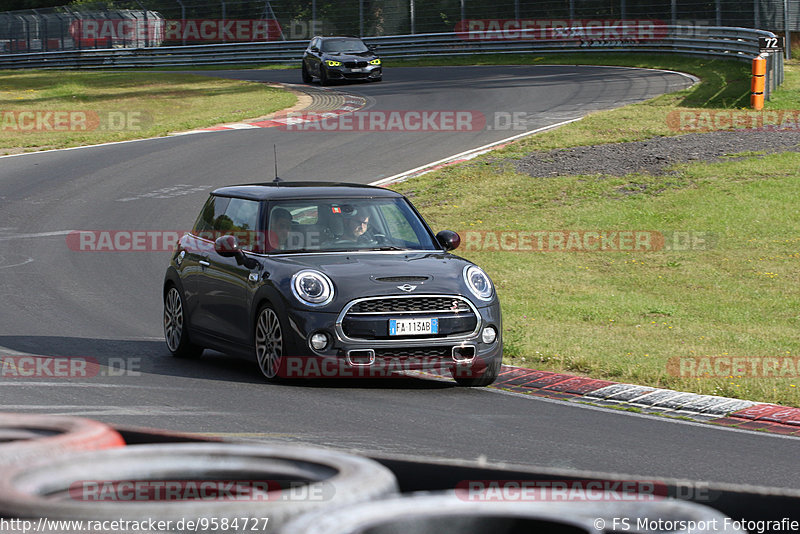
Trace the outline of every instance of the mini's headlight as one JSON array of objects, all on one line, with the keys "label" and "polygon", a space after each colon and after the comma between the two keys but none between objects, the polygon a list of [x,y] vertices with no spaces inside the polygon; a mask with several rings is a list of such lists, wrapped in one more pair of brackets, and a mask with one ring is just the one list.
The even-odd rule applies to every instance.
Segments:
[{"label": "mini's headlight", "polygon": [[492,299],[493,293],[493,289],[492,282],[482,269],[474,265],[469,265],[464,268],[463,275],[466,284],[472,293],[480,300],[488,301]]},{"label": "mini's headlight", "polygon": [[327,304],[333,299],[334,293],[333,285],[329,278],[321,272],[313,270],[303,270],[294,274],[291,281],[291,286],[294,296],[303,303],[310,306],[321,306]]},{"label": "mini's headlight", "polygon": [[381,65],[381,59],[377,58],[370,61],[369,60],[369,64],[374,65]]},{"label": "mini's headlight", "polygon": [[335,67],[340,66],[343,64],[341,62],[332,60],[326,60],[325,62],[327,66],[331,67]]}]

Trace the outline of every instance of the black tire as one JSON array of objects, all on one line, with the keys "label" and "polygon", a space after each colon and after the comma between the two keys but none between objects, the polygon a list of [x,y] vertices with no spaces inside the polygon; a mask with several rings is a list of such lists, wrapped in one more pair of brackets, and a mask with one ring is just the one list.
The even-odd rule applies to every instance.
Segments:
[{"label": "black tire", "polygon": [[432,492],[428,494],[420,493],[414,496],[402,497],[357,504],[344,509],[313,513],[297,518],[275,534],[394,534],[400,532],[457,534],[483,534],[489,532],[504,534],[527,532],[543,532],[561,534],[589,534],[597,531],[589,520],[549,510],[549,503],[535,502],[470,502],[466,498],[453,495]]},{"label": "black tire", "polygon": [[198,358],[202,355],[204,348],[191,343],[185,317],[184,300],[183,292],[177,286],[170,284],[167,288],[164,295],[164,334],[167,347],[175,358],[194,359]]},{"label": "black tire", "polygon": [[313,78],[309,72],[308,73],[307,67],[305,61],[304,62],[303,60],[301,69],[302,73],[302,81],[307,84],[311,83],[313,79]]},{"label": "black tire", "polygon": [[259,368],[266,379],[273,381],[281,380],[281,369],[285,364],[284,358],[286,351],[286,341],[284,334],[283,320],[270,303],[261,306],[256,317],[253,334],[255,355]]},{"label": "black tire", "polygon": [[330,80],[329,80],[327,72],[324,66],[320,65],[320,72],[319,76],[320,80],[320,85],[322,86],[326,86],[330,85]]},{"label": "black tire", "polygon": [[474,368],[465,373],[463,369],[455,368],[453,371],[453,378],[459,386],[468,387],[484,387],[490,385],[497,379],[502,363],[501,358],[498,357],[493,359],[483,370],[473,371]]},{"label": "black tire", "polygon": [[[373,460],[329,450],[306,447],[235,444],[229,443],[182,443],[172,444],[138,445],[114,450],[51,457],[34,464],[21,464],[3,472],[0,478],[0,517],[64,519],[123,520],[136,521],[154,518],[174,521],[207,518],[269,518],[269,532],[297,516],[310,511],[341,508],[357,503],[397,494],[397,482],[391,471]],[[174,493],[138,491],[133,495],[122,486],[129,481],[173,484]],[[97,499],[97,481],[116,481],[109,485],[110,498]],[[220,532],[251,532],[253,519],[247,524],[215,531]],[[189,483],[197,484],[206,482],[204,493],[191,495]],[[128,491],[128,499],[113,499],[123,491]],[[224,484],[238,480],[236,491]],[[263,532],[263,523],[259,519],[257,531]],[[94,482],[94,488],[76,481]],[[188,526],[175,532],[190,531]]]},{"label": "black tire", "polygon": [[115,447],[121,447],[125,445],[124,439],[112,428],[102,423],[83,418],[32,414],[22,414],[0,413],[0,473],[4,472],[6,465],[24,465],[34,460],[74,451],[96,450]]},{"label": "black tire", "polygon": [[[726,515],[705,505],[669,499],[650,502],[617,502],[617,493],[610,493],[604,502],[570,501],[557,502],[537,501],[470,501],[468,494],[456,496],[449,492],[432,492],[357,504],[346,508],[308,514],[298,518],[279,530],[276,534],[351,534],[368,532],[372,534],[393,534],[398,532],[480,534],[491,532],[501,533],[542,532],[565,534],[593,533],[598,531],[609,532],[602,525],[612,525],[614,518],[624,517],[634,524],[639,520],[657,517],[663,522],[680,523],[704,523],[708,528],[701,528],[696,532],[718,532],[720,524],[725,524]],[[666,532],[661,528],[646,528],[637,532],[649,534]],[[742,532],[733,528],[724,532]]]}]

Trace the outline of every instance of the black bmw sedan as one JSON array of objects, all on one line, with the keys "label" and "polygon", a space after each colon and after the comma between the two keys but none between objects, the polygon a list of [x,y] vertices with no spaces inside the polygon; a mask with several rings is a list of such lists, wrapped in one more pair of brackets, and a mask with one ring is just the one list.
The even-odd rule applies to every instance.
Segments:
[{"label": "black bmw sedan", "polygon": [[304,53],[302,61],[302,79],[304,83],[311,83],[315,77],[319,79],[321,85],[326,85],[332,80],[359,80],[382,81],[382,69],[380,57],[359,38],[351,37],[313,37]]},{"label": "black bmw sedan", "polygon": [[205,348],[254,357],[266,378],[384,377],[407,371],[430,369],[449,372],[459,385],[486,386],[496,380],[502,359],[502,327],[500,305],[491,280],[478,266],[449,252],[460,244],[458,233],[444,230],[435,235],[405,196],[387,189],[362,185],[307,182],[279,182],[225,187],[213,191],[200,212],[193,229],[181,238],[168,267],[163,288],[165,337],[168,348],[177,357],[198,357]]}]

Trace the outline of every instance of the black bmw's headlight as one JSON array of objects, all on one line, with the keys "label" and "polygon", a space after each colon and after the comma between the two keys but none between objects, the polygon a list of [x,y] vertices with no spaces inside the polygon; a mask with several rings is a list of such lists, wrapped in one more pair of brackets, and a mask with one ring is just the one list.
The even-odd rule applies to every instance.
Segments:
[{"label": "black bmw's headlight", "polygon": [[298,272],[293,275],[291,282],[291,287],[293,295],[301,302],[310,306],[321,306],[327,304],[333,299],[334,293],[333,285],[330,279],[325,275],[319,271],[307,269]]}]

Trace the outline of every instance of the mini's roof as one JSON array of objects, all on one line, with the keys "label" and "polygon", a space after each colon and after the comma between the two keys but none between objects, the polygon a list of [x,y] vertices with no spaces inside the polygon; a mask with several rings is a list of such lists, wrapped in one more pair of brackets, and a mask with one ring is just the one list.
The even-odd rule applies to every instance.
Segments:
[{"label": "mini's roof", "polygon": [[255,200],[282,199],[343,198],[394,198],[403,197],[399,193],[380,187],[351,183],[313,182],[282,182],[272,183],[247,184],[228,186],[216,189],[211,194],[218,196],[233,197]]}]

